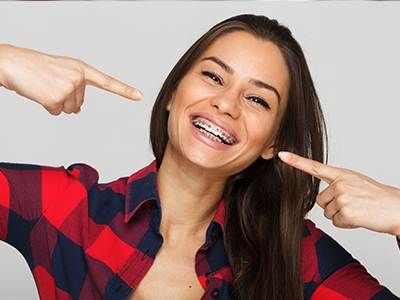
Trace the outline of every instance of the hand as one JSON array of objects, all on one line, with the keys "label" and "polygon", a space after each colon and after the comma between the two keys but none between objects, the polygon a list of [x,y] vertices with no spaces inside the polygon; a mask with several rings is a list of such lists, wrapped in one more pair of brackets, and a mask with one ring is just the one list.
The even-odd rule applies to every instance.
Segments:
[{"label": "hand", "polygon": [[68,113],[75,113],[79,112],[84,100],[85,87],[88,84],[134,100],[140,100],[142,94],[135,89],[111,77],[104,74],[79,60],[71,58],[50,55],[23,48],[15,47],[10,45],[2,44],[0,47],[0,85],[21,95],[41,104],[47,110],[53,115],[57,115],[63,112]]},{"label": "hand", "polygon": [[378,232],[388,233],[394,235],[400,238],[400,190],[389,186],[383,185],[363,175],[350,170],[332,167],[288,152],[280,152],[279,156],[283,162],[305,172],[322,180],[330,185],[316,197],[316,201],[324,210],[324,214],[328,219],[332,220],[334,225],[341,228],[356,228],[361,227]]}]

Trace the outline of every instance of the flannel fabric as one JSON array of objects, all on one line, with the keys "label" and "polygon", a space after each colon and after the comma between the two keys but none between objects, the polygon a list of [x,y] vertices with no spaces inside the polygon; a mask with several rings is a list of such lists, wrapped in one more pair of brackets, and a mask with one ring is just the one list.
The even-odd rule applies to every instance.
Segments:
[{"label": "flannel fabric", "polygon": [[[159,232],[161,215],[156,178],[156,165],[155,162],[132,175],[107,184],[98,184],[98,172],[85,164],[71,165],[69,169],[17,164],[0,163],[0,239],[12,245],[22,253],[32,271],[41,299],[126,299],[146,274],[163,242],[163,238]],[[367,273],[365,269],[331,238],[315,227],[311,221],[306,220],[302,258],[303,278],[305,299],[398,299]],[[214,218],[207,229],[205,242],[196,255],[196,270],[199,280],[205,289],[203,299],[229,299],[228,286],[232,276],[225,254],[223,242],[224,218],[224,201],[222,200]]]}]

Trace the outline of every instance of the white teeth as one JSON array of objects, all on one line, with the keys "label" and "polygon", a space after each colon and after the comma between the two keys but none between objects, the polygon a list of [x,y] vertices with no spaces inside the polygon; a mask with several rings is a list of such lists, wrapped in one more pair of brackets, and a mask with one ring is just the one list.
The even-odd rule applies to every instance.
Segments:
[{"label": "white teeth", "polygon": [[210,122],[208,125],[205,121],[199,118],[197,119],[193,119],[192,123],[195,126],[205,135],[211,139],[218,142],[227,144],[232,145],[236,142],[231,138],[229,134],[227,134],[220,129],[222,128],[216,127],[213,128],[213,126]]},{"label": "white teeth", "polygon": [[209,138],[214,140],[214,141],[222,143],[223,141],[219,138],[206,131],[203,129],[199,129],[200,131],[201,132],[207,136]]}]

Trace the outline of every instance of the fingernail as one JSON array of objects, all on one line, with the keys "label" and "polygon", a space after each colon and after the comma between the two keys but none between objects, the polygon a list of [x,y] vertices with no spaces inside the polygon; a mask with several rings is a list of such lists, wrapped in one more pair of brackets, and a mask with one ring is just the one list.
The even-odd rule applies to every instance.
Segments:
[{"label": "fingernail", "polygon": [[282,160],[286,160],[286,161],[290,159],[290,154],[286,152],[279,152],[278,155]]},{"label": "fingernail", "polygon": [[143,95],[140,91],[134,90],[132,94],[133,98],[137,99],[141,99],[143,96]]}]

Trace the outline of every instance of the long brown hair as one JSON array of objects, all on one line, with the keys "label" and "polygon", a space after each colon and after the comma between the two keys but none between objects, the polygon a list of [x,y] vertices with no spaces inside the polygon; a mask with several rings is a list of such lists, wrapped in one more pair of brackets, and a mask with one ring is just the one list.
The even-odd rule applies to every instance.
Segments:
[{"label": "long brown hair", "polygon": [[[303,299],[301,264],[301,249],[305,215],[313,207],[319,188],[319,180],[286,165],[278,157],[269,160],[257,159],[252,165],[229,179],[224,192],[226,213],[225,220],[225,249],[234,278],[230,286],[230,294],[233,299]],[[154,154],[159,168],[168,141],[167,122],[169,114],[166,107],[169,100],[183,78],[202,54],[217,38],[235,31],[247,31],[261,40],[273,42],[280,50],[286,62],[290,75],[290,83],[287,108],[281,121],[275,146],[279,150],[287,150],[318,161],[324,161],[325,125],[320,105],[305,58],[300,46],[294,38],[288,28],[264,16],[240,15],[228,19],[214,26],[190,47],[171,71],[164,83],[153,107],[150,129],[150,136]]]}]

